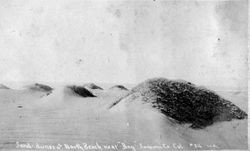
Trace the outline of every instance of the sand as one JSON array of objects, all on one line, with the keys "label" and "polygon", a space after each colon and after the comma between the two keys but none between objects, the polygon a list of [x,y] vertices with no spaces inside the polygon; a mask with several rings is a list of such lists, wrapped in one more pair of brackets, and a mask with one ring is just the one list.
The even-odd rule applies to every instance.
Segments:
[{"label": "sand", "polygon": [[[98,97],[81,97],[67,94],[64,90],[65,85],[53,85],[54,90],[48,96],[46,92],[38,91],[31,91],[27,89],[18,90],[8,89],[0,89],[0,150],[23,150],[31,144],[31,149],[35,150],[46,145],[52,147],[60,147],[60,150],[74,150],[66,148],[70,145],[80,151],[82,146],[84,150],[92,150],[85,144],[92,145],[92,148],[100,146],[102,150],[159,150],[188,149],[247,149],[247,119],[243,120],[234,120],[217,123],[200,130],[189,129],[189,125],[181,125],[175,124],[169,119],[157,111],[147,106],[136,102],[133,106],[128,108],[122,105],[112,110],[107,109],[112,103],[122,96],[126,95],[127,91],[105,89],[105,86],[100,85],[104,90],[92,93]],[[218,93],[238,106],[242,108],[242,110],[247,111],[247,91],[231,91],[219,91]],[[106,145],[114,145],[108,149],[103,147]],[[76,144],[80,144],[79,148],[76,148]],[[54,150],[46,148],[41,150]]]}]

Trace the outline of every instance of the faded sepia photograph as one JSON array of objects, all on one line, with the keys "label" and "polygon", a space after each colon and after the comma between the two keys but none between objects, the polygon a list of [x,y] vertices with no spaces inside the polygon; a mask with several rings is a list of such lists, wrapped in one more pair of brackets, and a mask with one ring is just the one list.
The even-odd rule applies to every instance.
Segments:
[{"label": "faded sepia photograph", "polygon": [[154,151],[195,150],[248,150],[248,0],[243,0],[0,0],[0,151]]}]

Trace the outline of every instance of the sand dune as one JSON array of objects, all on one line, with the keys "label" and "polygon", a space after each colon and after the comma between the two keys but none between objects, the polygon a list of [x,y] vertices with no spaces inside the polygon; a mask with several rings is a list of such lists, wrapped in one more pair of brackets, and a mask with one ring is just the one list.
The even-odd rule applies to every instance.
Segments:
[{"label": "sand dune", "polygon": [[71,90],[72,93],[70,94],[72,94],[83,97],[94,97],[96,96],[92,94],[89,90],[84,87],[78,86],[72,85],[74,86],[68,86],[65,88]]},{"label": "sand dune", "polygon": [[[145,148],[152,146],[158,147],[165,143],[170,146],[169,150],[174,150],[173,145],[180,144],[186,149],[196,149],[189,144],[199,144],[204,145],[202,149],[247,149],[247,120],[234,120],[222,122],[217,122],[201,129],[192,129],[189,123],[181,124],[163,114],[149,104],[140,100],[144,97],[140,96],[134,99],[132,93],[135,89],[128,91],[117,89],[108,89],[100,90],[100,94],[95,97],[90,97],[92,92],[75,85],[71,86],[49,84],[54,87],[52,93],[47,96],[45,91],[25,89],[24,90],[4,89],[0,89],[0,137],[0,150],[18,150],[16,143],[45,144],[57,145],[58,143],[74,145],[80,143],[95,144],[97,141],[100,145],[109,144],[117,145],[118,148],[112,150],[123,150],[121,143],[133,146],[138,150],[149,150]],[[231,95],[225,94],[223,95],[230,97],[234,96],[236,102],[239,98],[245,100],[241,102],[242,106],[246,106],[247,98],[238,94],[245,94],[242,92],[236,94],[230,93]],[[121,98],[128,101],[121,101],[116,105],[110,109],[107,108],[114,102]],[[152,150],[167,150],[166,148]],[[216,145],[212,148],[208,145]],[[67,150],[63,146],[61,150]],[[79,96],[82,94],[87,97]]]},{"label": "sand dune", "polygon": [[37,93],[42,92],[46,94],[44,95],[50,95],[52,93],[53,89],[53,88],[47,85],[43,84],[35,83],[36,84],[31,84],[24,87],[27,88],[28,91],[31,91],[31,93],[35,92],[39,92]]},{"label": "sand dune", "polygon": [[54,89],[47,85],[36,83],[31,85],[25,86],[31,90],[38,91],[45,91],[50,92]]},{"label": "sand dune", "polygon": [[122,98],[113,104],[111,108],[121,101],[126,101],[122,104],[128,104],[132,101],[142,101],[143,103],[147,103],[158,110],[165,115],[174,119],[179,123],[190,123],[192,128],[202,128],[209,125],[213,124],[214,122],[225,121],[229,121],[233,119],[247,119],[247,114],[237,106],[221,97],[214,92],[203,87],[198,87],[191,83],[190,82],[169,80],[164,78],[156,78],[154,79],[150,79],[140,84],[131,90],[131,91],[126,97]]}]

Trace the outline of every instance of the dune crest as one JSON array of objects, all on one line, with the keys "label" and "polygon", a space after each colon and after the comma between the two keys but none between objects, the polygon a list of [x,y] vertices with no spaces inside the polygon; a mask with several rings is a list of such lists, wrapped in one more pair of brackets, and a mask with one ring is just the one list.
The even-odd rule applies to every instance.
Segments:
[{"label": "dune crest", "polygon": [[104,89],[100,87],[93,83],[87,83],[83,85],[85,88],[93,89],[97,89],[102,90]]},{"label": "dune crest", "polygon": [[216,122],[223,121],[229,121],[233,119],[243,119],[247,118],[247,114],[238,107],[229,101],[221,97],[214,92],[207,89],[203,87],[199,87],[189,82],[184,81],[180,80],[170,80],[163,78],[154,78],[141,83],[135,87],[124,97],[113,103],[109,108],[115,107],[118,103],[126,101],[128,103],[122,103],[129,105],[131,102],[140,101],[147,104],[156,109],[165,115],[174,119],[181,124],[187,123],[191,124],[191,128],[203,128]]},{"label": "dune crest", "polygon": [[122,85],[115,85],[110,88],[111,89],[116,89],[125,90],[129,90],[127,88]]}]

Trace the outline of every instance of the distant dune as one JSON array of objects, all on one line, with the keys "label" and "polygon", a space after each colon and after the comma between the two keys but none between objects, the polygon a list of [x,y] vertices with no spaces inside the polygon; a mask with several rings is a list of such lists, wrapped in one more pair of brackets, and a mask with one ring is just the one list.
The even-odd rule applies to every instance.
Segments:
[{"label": "distant dune", "polygon": [[110,88],[111,89],[116,89],[125,90],[129,90],[127,88],[122,85],[115,85]]},{"label": "distant dune", "polygon": [[34,91],[35,92],[39,92],[46,93],[46,95],[50,95],[52,93],[53,89],[53,88],[47,85],[36,83],[34,84],[32,84],[25,87],[29,89],[28,90]]},{"label": "distant dune", "polygon": [[10,88],[2,84],[0,84],[0,89],[10,89]]},{"label": "distant dune", "polygon": [[85,88],[94,89],[98,89],[102,90],[104,89],[100,87],[93,83],[87,83],[83,85]]},{"label": "distant dune", "polygon": [[170,80],[163,78],[154,78],[141,83],[132,89],[128,94],[112,104],[110,108],[114,107],[122,101],[124,105],[128,105],[132,102],[139,101],[150,105],[165,115],[174,119],[178,123],[190,123],[192,128],[203,128],[216,122],[223,121],[229,121],[233,119],[243,119],[247,118],[247,114],[238,107],[229,101],[226,100],[218,95],[214,92],[209,90],[204,87],[199,87],[189,82],[184,81],[180,80]]},{"label": "distant dune", "polygon": [[49,92],[53,91],[53,88],[47,85],[36,83],[28,86],[27,87],[31,90],[38,91],[42,91]]},{"label": "distant dune", "polygon": [[70,89],[72,93],[82,97],[96,97],[94,94],[84,87],[73,85],[71,86],[67,86],[66,89]]}]

